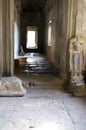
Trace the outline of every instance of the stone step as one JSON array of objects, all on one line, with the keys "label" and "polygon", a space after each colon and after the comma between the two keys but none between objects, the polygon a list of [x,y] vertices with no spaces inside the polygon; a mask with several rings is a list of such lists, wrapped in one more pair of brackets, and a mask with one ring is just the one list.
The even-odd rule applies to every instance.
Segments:
[{"label": "stone step", "polygon": [[59,69],[55,67],[57,66],[53,66],[55,65],[50,61],[44,57],[44,56],[37,53],[38,54],[33,53],[33,57],[32,54],[28,54],[28,63],[27,60],[23,60],[23,58],[22,56],[22,60],[20,60],[24,62],[20,62],[19,63],[17,67],[17,74],[18,72],[21,73],[26,74],[24,73],[28,74],[26,73],[32,74],[30,73],[35,74],[53,74],[58,75],[59,73]]}]

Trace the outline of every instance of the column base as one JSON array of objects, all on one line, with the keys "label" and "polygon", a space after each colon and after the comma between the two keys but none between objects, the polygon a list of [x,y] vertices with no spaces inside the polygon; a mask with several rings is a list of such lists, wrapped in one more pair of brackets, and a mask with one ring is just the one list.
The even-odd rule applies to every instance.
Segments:
[{"label": "column base", "polygon": [[78,97],[85,96],[86,96],[86,87],[85,83],[83,79],[83,76],[81,75],[79,76],[71,76],[69,83],[69,90],[73,95]]}]

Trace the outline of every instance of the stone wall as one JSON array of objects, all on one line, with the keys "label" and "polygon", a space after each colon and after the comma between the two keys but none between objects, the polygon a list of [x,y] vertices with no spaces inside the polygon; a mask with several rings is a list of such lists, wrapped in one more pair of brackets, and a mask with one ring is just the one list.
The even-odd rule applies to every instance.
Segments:
[{"label": "stone wall", "polygon": [[[76,22],[78,22],[78,33],[85,41],[85,45],[86,43],[86,0],[78,0],[78,4],[77,9],[79,12],[79,18],[77,19],[80,19]],[[85,71],[84,75],[85,79],[84,77],[86,83],[86,48],[85,47],[83,48],[85,51]]]},{"label": "stone wall", "polygon": [[[67,44],[68,38],[67,34],[68,24],[68,8],[69,0],[57,0],[59,1],[55,0],[49,0],[45,8],[45,20],[46,18],[45,25],[45,40],[46,48],[47,48],[46,50],[48,58],[60,69],[61,75],[62,76],[63,76],[66,70],[66,54]],[[48,24],[49,20],[52,20],[52,26],[51,24],[52,29],[51,36],[51,46],[48,46]]]},{"label": "stone wall", "polygon": [[78,9],[76,9],[80,12],[79,25],[80,25],[79,28],[79,33],[82,37],[86,38],[86,0],[78,0]]},{"label": "stone wall", "polygon": [[[86,39],[86,0],[57,0],[48,0],[47,4],[44,11],[45,15],[45,39],[46,53],[48,57],[60,70],[60,71],[62,77],[66,72],[70,71],[68,70],[69,58],[68,50],[69,44],[69,40],[73,37],[77,35],[78,35]],[[51,39],[51,46],[48,46],[48,28],[49,20],[52,20],[52,25],[51,23],[52,28]]]},{"label": "stone wall", "polygon": [[[68,16],[68,25],[67,34],[68,40],[67,51],[68,53],[69,40],[73,37],[79,35],[77,36],[81,36],[86,42],[86,0],[75,0],[77,1],[73,0],[69,0]],[[68,70],[68,60],[69,58],[67,53],[67,55],[67,72]],[[85,49],[86,51],[86,48],[84,48]]]}]

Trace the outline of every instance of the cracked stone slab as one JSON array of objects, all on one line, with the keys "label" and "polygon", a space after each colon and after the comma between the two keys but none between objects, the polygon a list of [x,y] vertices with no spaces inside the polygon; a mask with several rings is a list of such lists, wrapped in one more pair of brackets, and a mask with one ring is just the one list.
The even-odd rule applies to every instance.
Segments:
[{"label": "cracked stone slab", "polygon": [[23,88],[22,83],[22,82],[19,78],[15,77],[3,77],[1,81],[0,79],[0,96],[24,96],[26,94],[26,90]]}]

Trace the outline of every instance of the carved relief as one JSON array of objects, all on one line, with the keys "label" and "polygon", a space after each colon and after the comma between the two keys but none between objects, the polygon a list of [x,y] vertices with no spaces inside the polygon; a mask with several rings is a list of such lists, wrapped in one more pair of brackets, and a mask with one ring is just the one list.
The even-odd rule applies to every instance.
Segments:
[{"label": "carved relief", "polygon": [[80,37],[81,36],[77,36],[73,38],[72,38],[69,43],[69,67],[70,77],[69,88],[71,92],[74,92],[72,93],[76,96],[82,96],[86,95],[86,88],[85,83],[83,77],[84,79],[83,75],[83,71],[85,71],[86,60],[85,62],[86,52],[85,54],[86,47],[85,40]]},{"label": "carved relief", "polygon": [[85,69],[85,50],[86,46],[84,40],[78,36],[76,37],[75,37],[70,40],[69,49],[69,71],[70,71],[72,75],[77,75],[75,74],[79,75],[82,74],[82,73]]}]

